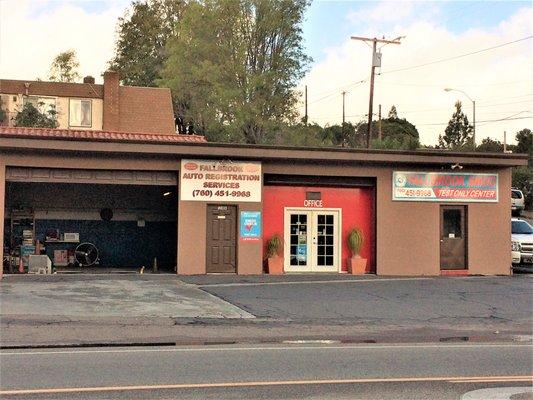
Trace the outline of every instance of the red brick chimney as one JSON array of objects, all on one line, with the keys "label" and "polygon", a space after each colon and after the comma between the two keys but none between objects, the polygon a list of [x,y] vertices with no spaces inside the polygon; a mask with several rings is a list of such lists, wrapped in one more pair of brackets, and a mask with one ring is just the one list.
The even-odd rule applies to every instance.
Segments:
[{"label": "red brick chimney", "polygon": [[107,70],[109,71],[104,72],[104,83],[103,112],[103,130],[115,131],[119,131],[119,76],[117,72]]}]

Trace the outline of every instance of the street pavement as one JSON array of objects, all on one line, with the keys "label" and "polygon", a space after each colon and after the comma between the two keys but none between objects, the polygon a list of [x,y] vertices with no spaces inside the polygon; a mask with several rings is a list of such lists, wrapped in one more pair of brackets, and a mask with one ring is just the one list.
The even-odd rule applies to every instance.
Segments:
[{"label": "street pavement", "polygon": [[236,284],[227,283],[199,284],[202,289],[239,307],[260,318],[270,318],[304,322],[320,320],[331,322],[376,325],[444,326],[448,325],[477,326],[493,326],[531,321],[533,305],[533,290],[529,276],[515,276],[517,277],[429,278],[400,279],[386,278],[377,280],[332,282],[301,282],[242,283]]},{"label": "street pavement", "polygon": [[171,317],[176,316],[194,318],[253,318],[253,316],[228,303],[197,288],[182,282],[172,275],[118,275],[113,277],[96,275],[88,278],[70,275],[38,275],[36,276],[18,276],[8,277],[0,283],[0,311],[2,316],[16,315],[33,316],[104,317]]},{"label": "street pavement", "polygon": [[95,345],[102,344],[146,344],[261,343],[306,340],[333,340],[345,343],[385,343],[443,341],[528,341],[532,339],[533,290],[530,276],[496,277],[443,277],[401,278],[368,276],[360,277],[337,275],[299,275],[246,277],[225,275],[179,278],[169,275],[74,276],[8,277],[0,282],[1,342],[2,347]]},{"label": "street pavement", "polygon": [[491,394],[500,399],[531,399],[533,378],[533,345],[513,343],[444,344],[439,343],[402,345],[348,345],[328,344],[158,347],[22,350],[4,350],[0,352],[0,396],[5,399],[242,399],[458,399],[472,400],[489,399]]}]

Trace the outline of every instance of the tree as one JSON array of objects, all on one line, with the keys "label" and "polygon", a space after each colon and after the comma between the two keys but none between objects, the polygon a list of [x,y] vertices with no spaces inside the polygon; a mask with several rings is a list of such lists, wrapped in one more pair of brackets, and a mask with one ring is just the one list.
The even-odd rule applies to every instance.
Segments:
[{"label": "tree", "polygon": [[[52,128],[57,128],[58,125],[56,116],[57,114],[55,108],[51,108],[48,110],[40,110],[30,103],[26,103],[20,111],[16,115],[14,119],[14,126],[27,127]],[[40,102],[39,107],[41,107],[45,104]]]},{"label": "tree", "polygon": [[[372,148],[385,149],[414,150],[420,147],[419,137],[419,133],[415,126],[404,118],[399,118],[396,107],[392,105],[388,118],[381,120],[381,132],[382,130],[381,140],[378,139],[379,135],[379,123],[373,120],[371,129],[372,133]],[[360,126],[360,135],[366,132],[368,124],[363,122]]]},{"label": "tree", "polygon": [[397,119],[398,117],[397,110],[395,106],[396,105],[393,105],[390,110],[388,114],[388,119]]},{"label": "tree", "polygon": [[517,144],[515,153],[523,153],[529,155],[528,162],[529,166],[533,168],[533,134],[531,130],[527,128],[525,128],[516,133],[515,140],[516,138]]},{"label": "tree", "polygon": [[503,143],[497,140],[494,140],[490,138],[484,138],[479,146],[476,147],[476,150],[482,152],[503,152]]},{"label": "tree", "polygon": [[301,25],[303,14],[307,6],[307,0],[276,1],[264,0],[207,0],[203,1],[192,1],[185,7],[175,35],[167,44],[168,58],[165,63],[160,84],[171,88],[176,102],[182,105],[184,120],[192,120],[209,139],[253,143],[268,143],[274,141],[276,134],[284,126],[296,120],[295,106],[297,98],[294,88],[303,75],[309,59],[304,53]]},{"label": "tree", "polygon": [[358,138],[357,131],[357,126],[349,122],[345,122],[344,124],[338,124],[327,126],[323,129],[323,135],[325,143],[338,147],[349,147],[353,148],[362,146],[363,141],[357,139],[363,139],[363,137]]},{"label": "tree", "polygon": [[473,150],[473,139],[472,137],[473,127],[469,124],[467,116],[462,111],[462,105],[460,101],[458,101],[454,104],[456,109],[445,130],[444,136],[439,135],[439,148],[443,149],[462,150]]},{"label": "tree", "polygon": [[66,51],[59,53],[54,59],[51,66],[49,79],[50,81],[67,82],[74,82],[81,77],[80,76],[76,69],[79,67],[79,62],[77,61],[76,52],[71,49]]},{"label": "tree", "polygon": [[304,147],[330,147],[334,145],[326,136],[324,132],[324,128],[317,124],[311,124],[297,123],[299,124],[288,125],[281,130],[276,134],[274,144]]},{"label": "tree", "polygon": [[161,72],[163,64],[167,57],[166,46],[168,39],[173,36],[176,26],[186,2],[177,0],[137,0],[132,3],[131,11],[127,12],[125,16],[120,18],[117,25],[117,38],[115,46],[115,55],[109,63],[110,69],[117,71],[123,84],[134,86],[146,86],[150,87],[157,86],[157,80],[161,78]]},{"label": "tree", "polygon": [[7,117],[7,113],[6,112],[2,106],[2,100],[0,96],[0,124],[4,123]]}]

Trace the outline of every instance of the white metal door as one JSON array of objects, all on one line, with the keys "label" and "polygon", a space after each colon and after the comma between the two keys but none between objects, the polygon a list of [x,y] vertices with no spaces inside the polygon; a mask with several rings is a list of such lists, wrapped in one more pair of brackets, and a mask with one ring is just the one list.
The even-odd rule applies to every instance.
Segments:
[{"label": "white metal door", "polygon": [[335,210],[285,209],[285,272],[340,272],[340,211]]}]

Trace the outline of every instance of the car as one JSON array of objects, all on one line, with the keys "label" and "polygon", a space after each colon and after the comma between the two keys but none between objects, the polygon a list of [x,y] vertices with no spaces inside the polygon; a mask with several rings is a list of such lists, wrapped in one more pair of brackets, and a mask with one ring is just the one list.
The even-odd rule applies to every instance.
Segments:
[{"label": "car", "polygon": [[518,216],[520,216],[521,213],[524,209],[525,204],[524,195],[522,191],[518,189],[514,188],[511,188],[511,209],[512,213]]},{"label": "car", "polygon": [[516,218],[511,218],[511,245],[512,263],[513,271],[533,272],[533,228],[527,221]]}]

